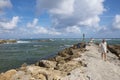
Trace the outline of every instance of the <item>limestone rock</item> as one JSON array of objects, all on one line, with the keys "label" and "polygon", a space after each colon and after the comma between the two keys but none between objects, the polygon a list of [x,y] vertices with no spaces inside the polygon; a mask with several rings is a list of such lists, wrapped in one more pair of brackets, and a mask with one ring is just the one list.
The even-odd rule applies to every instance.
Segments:
[{"label": "limestone rock", "polygon": [[61,77],[62,76],[66,74],[65,72],[57,71],[59,70],[54,70],[49,68],[45,68],[37,66],[27,66],[27,74],[31,74],[33,78],[34,77],[36,79],[40,78],[38,79],[50,80],[59,80]]},{"label": "limestone rock", "polygon": [[30,80],[32,78],[31,74],[27,74],[23,71],[19,71],[13,76],[12,76],[11,80]]},{"label": "limestone rock", "polygon": [[58,62],[46,60],[42,60],[36,63],[36,64],[41,67],[49,68],[53,68],[56,67],[56,63]]},{"label": "limestone rock", "polygon": [[6,72],[1,74],[0,76],[0,80],[10,80],[14,74],[16,74],[17,71],[14,69],[12,69]]},{"label": "limestone rock", "polygon": [[41,80],[46,80],[46,76],[43,74],[38,74],[33,76],[35,77],[33,78]]},{"label": "limestone rock", "polygon": [[58,62],[65,59],[63,58],[65,57],[57,56],[56,56],[55,59],[56,62]]}]

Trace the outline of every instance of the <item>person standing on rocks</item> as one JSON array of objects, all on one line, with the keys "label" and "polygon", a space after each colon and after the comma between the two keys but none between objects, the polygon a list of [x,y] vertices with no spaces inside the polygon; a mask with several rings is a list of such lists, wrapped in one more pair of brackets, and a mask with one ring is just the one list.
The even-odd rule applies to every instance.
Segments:
[{"label": "person standing on rocks", "polygon": [[101,56],[104,61],[108,60],[106,58],[108,57],[106,56],[107,50],[107,43],[104,38],[100,44],[99,43],[100,49],[101,54],[102,52]]}]

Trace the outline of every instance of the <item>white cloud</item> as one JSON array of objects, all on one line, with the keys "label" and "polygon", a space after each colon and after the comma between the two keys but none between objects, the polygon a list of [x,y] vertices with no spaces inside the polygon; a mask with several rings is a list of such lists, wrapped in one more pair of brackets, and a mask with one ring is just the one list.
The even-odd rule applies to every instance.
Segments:
[{"label": "white cloud", "polygon": [[52,35],[61,35],[62,33],[61,32],[53,31],[49,31],[49,34]]},{"label": "white cloud", "polygon": [[49,28],[38,25],[38,21],[40,21],[36,18],[34,19],[33,20],[30,24],[30,22],[27,23],[27,29],[30,30],[31,33],[36,34],[42,34],[55,35],[60,35],[61,33],[57,31],[53,28]]},{"label": "white cloud", "polygon": [[114,19],[113,24],[112,24],[114,29],[116,29],[120,30],[120,15],[116,15]]},{"label": "white cloud", "polygon": [[37,27],[33,29],[33,33],[38,34],[42,34],[55,35],[59,35],[62,34],[54,29],[49,29],[44,27],[38,26]]},{"label": "white cloud", "polygon": [[3,13],[3,9],[6,8],[11,8],[12,6],[11,2],[9,1],[11,0],[0,0],[0,14]]},{"label": "white cloud", "polygon": [[50,0],[52,1],[46,0],[37,0],[36,4],[37,12],[41,13],[43,11],[48,11],[48,12],[51,16],[53,20],[52,26],[56,28],[57,30],[57,28],[61,29],[59,28],[64,28],[68,27],[68,26],[72,28],[75,25],[81,27],[86,26],[92,28],[90,27],[98,28],[100,20],[99,14],[100,16],[105,10],[104,6],[103,4],[104,0]]},{"label": "white cloud", "polygon": [[80,33],[81,32],[80,28],[76,26],[71,26],[73,27],[68,27],[66,28],[66,32],[71,33]]},{"label": "white cloud", "polygon": [[[58,14],[63,15],[71,15],[74,11],[74,0],[61,0],[61,4],[60,2],[57,6],[52,8],[51,10],[50,8],[50,13],[55,14],[56,14],[60,15]],[[72,6],[71,7],[71,5],[72,5]]]},{"label": "white cloud", "polygon": [[0,22],[0,27],[4,29],[14,29],[16,27],[19,20],[19,18],[20,17],[16,16],[11,19],[13,20],[2,22]]},{"label": "white cloud", "polygon": [[38,21],[38,20],[39,19],[35,18],[32,23],[27,23],[27,27],[35,27],[37,25]]},{"label": "white cloud", "polygon": [[46,28],[42,27],[36,27],[34,31],[35,34],[47,34],[48,32],[48,30]]},{"label": "white cloud", "polygon": [[94,17],[86,19],[85,21],[80,21],[79,25],[80,24],[81,25],[93,27],[91,26],[98,26],[98,24],[100,20],[101,19],[97,16],[94,16]]},{"label": "white cloud", "polygon": [[59,15],[63,14],[61,15],[65,14],[63,15],[67,14],[67,15],[72,13],[74,9],[73,6],[70,5],[74,5],[74,0],[50,0],[52,1],[46,0],[41,1],[43,0],[36,0],[36,4],[37,12],[40,12],[41,14],[42,11],[47,10],[51,13],[54,14],[61,14]]}]

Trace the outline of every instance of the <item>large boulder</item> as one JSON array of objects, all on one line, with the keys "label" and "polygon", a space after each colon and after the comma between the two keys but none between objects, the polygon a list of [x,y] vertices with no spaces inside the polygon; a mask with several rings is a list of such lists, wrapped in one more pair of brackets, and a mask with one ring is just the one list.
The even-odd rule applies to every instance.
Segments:
[{"label": "large boulder", "polygon": [[58,53],[59,56],[66,57],[70,55],[73,55],[72,50],[72,48],[65,48],[65,49],[59,52]]},{"label": "large boulder", "polygon": [[65,57],[57,56],[55,58],[56,63],[57,62],[59,62],[65,59]]},{"label": "large boulder", "polygon": [[55,69],[53,68],[56,67],[56,63],[58,62],[46,60],[42,60],[38,62],[37,61],[36,65],[42,67]]},{"label": "large boulder", "polygon": [[[58,70],[54,70],[49,68],[45,68],[37,66],[27,66],[27,73],[25,74],[31,74],[34,79],[34,80],[59,80],[61,77],[66,75],[66,73],[64,72],[62,72]],[[38,78],[39,78],[40,79],[38,79]]]},{"label": "large boulder", "polygon": [[4,73],[1,73],[0,76],[0,80],[11,80],[12,76],[16,74],[17,71],[14,69],[12,69]]}]

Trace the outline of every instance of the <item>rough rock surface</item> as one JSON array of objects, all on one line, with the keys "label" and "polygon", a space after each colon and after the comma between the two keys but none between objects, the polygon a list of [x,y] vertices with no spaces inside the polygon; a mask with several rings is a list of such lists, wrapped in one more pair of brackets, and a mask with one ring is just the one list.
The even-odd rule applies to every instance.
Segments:
[{"label": "rough rock surface", "polygon": [[117,55],[120,60],[120,45],[109,45],[108,47],[109,51],[110,51],[116,55]]},{"label": "rough rock surface", "polygon": [[7,72],[3,73],[0,74],[0,80],[10,80],[10,79],[13,75],[17,73],[18,72],[14,69],[10,69],[12,70],[8,70]]},{"label": "rough rock surface", "polygon": [[36,65],[42,67],[49,68],[53,68],[53,70],[56,66],[56,63],[58,62],[46,60],[42,60],[38,62],[37,61]]}]

